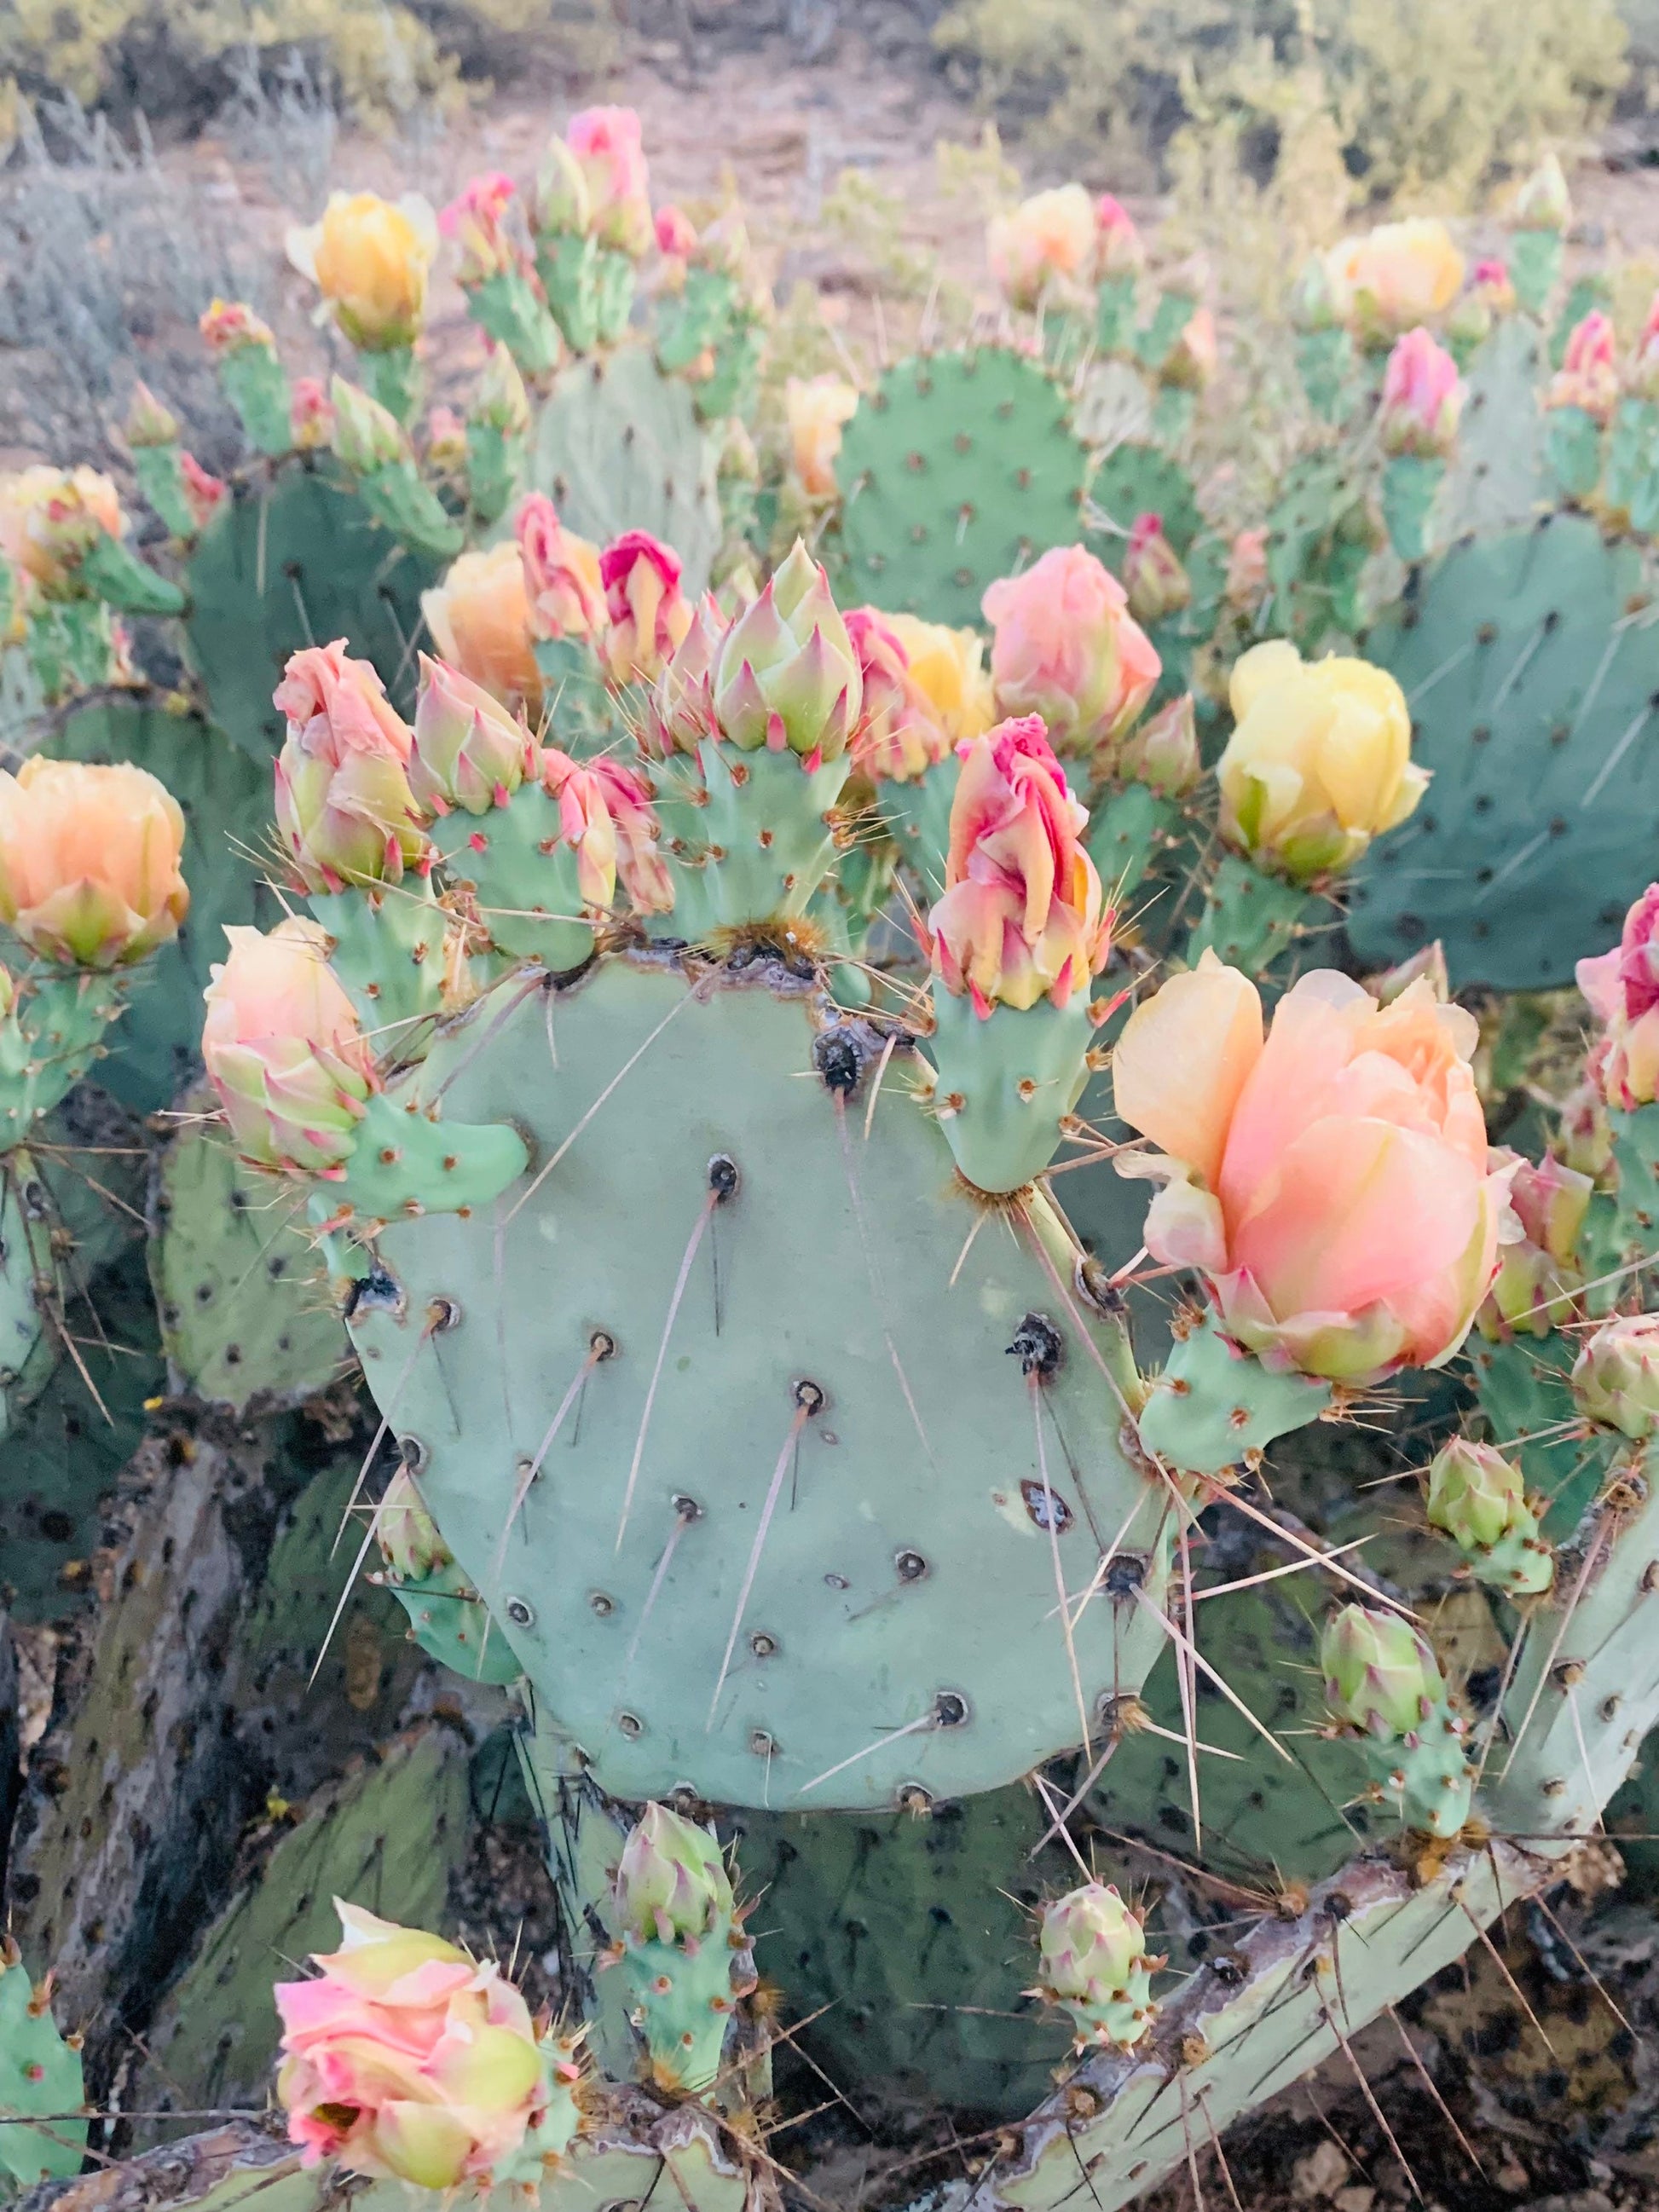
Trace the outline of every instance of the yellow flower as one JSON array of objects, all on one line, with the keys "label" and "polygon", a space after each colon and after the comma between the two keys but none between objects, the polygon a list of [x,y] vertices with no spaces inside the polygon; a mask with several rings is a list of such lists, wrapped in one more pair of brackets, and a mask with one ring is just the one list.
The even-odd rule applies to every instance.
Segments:
[{"label": "yellow flower", "polygon": [[422,325],[429,271],[437,247],[437,228],[431,207],[417,196],[408,196],[394,205],[371,193],[333,193],[319,224],[289,234],[289,255],[317,283],[345,336],[360,349],[383,350],[411,343]]},{"label": "yellow flower", "polygon": [[1410,762],[1411,721],[1404,695],[1392,675],[1358,659],[1332,658],[1308,665],[1288,641],[1273,641],[1246,653],[1233,671],[1230,698],[1237,726],[1216,771],[1222,793],[1222,835],[1237,848],[1299,881],[1346,867],[1365,849],[1372,836],[1396,826],[1413,811],[1428,782],[1428,774]]},{"label": "yellow flower", "polygon": [[1012,306],[1032,308],[1050,280],[1087,280],[1097,249],[1097,222],[1094,203],[1082,185],[1073,183],[1030,197],[1009,212],[994,217],[988,228],[988,257],[993,276]]},{"label": "yellow flower", "polygon": [[929,623],[912,615],[895,613],[884,617],[908,654],[908,678],[927,697],[953,744],[987,733],[996,719],[990,675],[982,666],[983,641],[975,630]]},{"label": "yellow flower", "polygon": [[1326,256],[1325,270],[1336,313],[1369,337],[1386,340],[1447,310],[1463,283],[1464,260],[1443,222],[1434,218],[1420,218],[1376,228],[1368,234],[1343,240]]},{"label": "yellow flower", "polygon": [[843,427],[857,410],[858,395],[852,385],[830,373],[805,380],[791,377],[786,386],[785,402],[793,471],[803,490],[812,499],[834,498],[837,490],[835,465],[841,448]]}]

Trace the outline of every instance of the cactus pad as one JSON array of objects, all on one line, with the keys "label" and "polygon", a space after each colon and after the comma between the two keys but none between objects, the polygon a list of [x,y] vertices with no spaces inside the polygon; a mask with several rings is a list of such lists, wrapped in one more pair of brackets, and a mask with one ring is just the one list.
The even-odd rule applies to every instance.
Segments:
[{"label": "cactus pad", "polygon": [[[947,1287],[978,1212],[952,1179],[948,1148],[906,1096],[906,1067],[890,1066],[867,1139],[864,1031],[849,1023],[814,1036],[832,1011],[763,961],[691,992],[673,963],[646,957],[602,964],[552,1002],[554,1059],[542,1006],[520,1004],[476,1054],[471,1037],[498,1012],[489,999],[424,1064],[425,1085],[458,1069],[445,1109],[466,1121],[526,1116],[545,1173],[471,1219],[397,1223],[378,1242],[400,1303],[362,1301],[353,1328],[373,1389],[390,1399],[428,1504],[535,1685],[544,1738],[580,1744],[601,1788],[634,1800],[685,1784],[726,1803],[884,1806],[1001,1784],[1084,1734],[1078,1705],[1133,1686],[1161,1633],[1133,1593],[1161,1586],[1165,1513],[1122,1442],[1117,1389],[1134,1387],[1119,1332],[1082,1316],[1075,1249],[1039,1201],[1026,1229],[987,1223]],[[1075,1592],[1121,1525],[1121,1593],[1084,1609],[1073,1681],[1054,1606],[1056,1559]],[[680,1269],[688,1270],[673,1328],[663,1331]],[[646,1152],[656,1197],[639,1204]],[[709,1249],[684,1256],[701,1218]]]},{"label": "cactus pad", "polygon": [[977,625],[982,593],[992,580],[1024,569],[1049,548],[1079,540],[1088,454],[1073,431],[1064,392],[1040,365],[1010,349],[991,348],[909,359],[888,372],[875,392],[866,395],[845,431],[836,471],[844,496],[840,526],[846,565],[839,596],[954,625]]},{"label": "cactus pad", "polygon": [[1419,595],[1370,635],[1365,652],[1399,678],[1415,720],[1414,757],[1436,779],[1412,820],[1376,842],[1355,872],[1349,938],[1361,963],[1381,968],[1441,939],[1455,987],[1481,981],[1504,989],[1537,988],[1571,981],[1576,959],[1601,949],[1653,872],[1648,823],[1659,795],[1659,630],[1642,617],[1647,602],[1642,560],[1635,547],[1607,543],[1589,519],[1559,516],[1493,539],[1461,544],[1426,569]]},{"label": "cactus pad", "polygon": [[1438,505],[1437,520],[1446,543],[1471,532],[1489,535],[1525,524],[1553,500],[1553,488],[1544,455],[1544,422],[1537,395],[1545,368],[1537,327],[1525,317],[1509,317],[1499,323],[1474,355],[1466,374],[1467,397]]}]

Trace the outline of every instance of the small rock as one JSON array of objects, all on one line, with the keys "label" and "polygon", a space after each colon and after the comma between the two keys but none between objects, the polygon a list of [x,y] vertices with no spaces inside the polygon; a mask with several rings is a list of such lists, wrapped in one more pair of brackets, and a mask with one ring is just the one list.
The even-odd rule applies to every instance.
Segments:
[{"label": "small rock", "polygon": [[1336,2212],[1371,2212],[1377,2193],[1375,2188],[1363,2185],[1356,2185],[1337,2190],[1333,2199]]},{"label": "small rock", "polygon": [[1348,2162],[1335,2143],[1326,2139],[1297,2162],[1292,2171],[1291,2189],[1293,2197],[1304,2202],[1328,2198],[1347,2181]]},{"label": "small rock", "polygon": [[1600,2188],[1554,2195],[1534,2200],[1522,2209],[1522,2212],[1615,2212],[1611,2199]]},{"label": "small rock", "polygon": [[1496,2186],[1510,2195],[1517,2195],[1529,2185],[1529,2178],[1526,2168],[1511,2154],[1498,2166],[1493,2177]]}]

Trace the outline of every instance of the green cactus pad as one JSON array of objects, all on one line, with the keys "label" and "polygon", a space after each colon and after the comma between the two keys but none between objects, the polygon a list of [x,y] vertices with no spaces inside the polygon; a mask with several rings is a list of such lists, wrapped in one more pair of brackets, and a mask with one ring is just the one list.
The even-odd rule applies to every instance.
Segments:
[{"label": "green cactus pad", "polygon": [[878,788],[878,809],[898,848],[900,857],[920,884],[924,910],[943,893],[949,844],[950,816],[960,772],[960,763],[952,754],[927,769],[920,778],[903,782],[884,781]]},{"label": "green cactus pad", "polygon": [[0,2165],[22,2190],[45,2179],[65,2179],[78,2172],[83,2161],[88,2123],[60,2117],[83,2106],[85,2094],[78,2036],[73,2046],[61,2035],[52,2016],[49,1984],[38,1992],[9,1940],[6,1955],[0,1958],[0,2115],[6,2119],[34,2114],[51,2118],[50,2129],[0,2124]]},{"label": "green cactus pad", "polygon": [[1142,1446],[1177,1469],[1212,1476],[1242,1462],[1246,1452],[1262,1449],[1274,1438],[1318,1418],[1332,1399],[1329,1384],[1291,1371],[1276,1372],[1231,1346],[1212,1316],[1177,1341],[1139,1416],[1139,1429]]},{"label": "green cactus pad", "polygon": [[460,525],[453,520],[434,492],[422,481],[413,460],[401,459],[369,470],[356,479],[357,489],[369,516],[385,527],[398,542],[416,554],[446,562],[461,551],[465,538]]},{"label": "green cactus pad", "polygon": [[1204,950],[1213,949],[1220,959],[1255,976],[1261,976],[1317,921],[1330,917],[1330,903],[1316,893],[1261,870],[1243,855],[1229,852],[1221,858],[1206,887],[1204,912],[1191,935],[1186,957],[1194,964]]},{"label": "green cactus pad", "polygon": [[270,802],[270,770],[227,743],[219,731],[193,715],[173,714],[151,694],[131,699],[106,698],[71,714],[41,748],[52,757],[93,763],[129,762],[156,775],[177,799],[186,818],[181,865],[191,895],[191,908],[176,939],[133,972],[125,1010],[111,1040],[112,1055],[100,1063],[99,1080],[121,1100],[142,1112],[169,1107],[198,1064],[202,995],[212,966],[225,957],[224,927],[275,919],[276,904],[261,888],[251,851]]},{"label": "green cactus pad", "polygon": [[1067,400],[1041,365],[1009,349],[990,348],[910,359],[889,370],[875,392],[864,396],[845,431],[836,471],[843,500],[840,526],[846,568],[837,579],[838,596],[958,626],[980,624],[981,595],[990,581],[1027,568],[1047,550],[1079,540],[1088,454],[1071,428]]},{"label": "green cactus pad", "polygon": [[704,894],[714,925],[728,927],[802,915],[835,863],[835,842],[825,817],[840,795],[851,766],[846,755],[808,770],[793,752],[749,751],[712,743],[701,749],[708,796],[697,820],[706,853]]},{"label": "green cactus pad", "polygon": [[599,247],[592,237],[574,234],[540,240],[537,250],[537,266],[552,313],[574,353],[590,354],[597,343],[599,312],[598,283]]},{"label": "green cactus pad", "polygon": [[335,1380],[353,1356],[310,1243],[299,1196],[273,1178],[258,1176],[239,1162],[222,1129],[204,1121],[214,1102],[204,1089],[183,1097],[174,1132],[157,1158],[152,1194],[151,1270],[173,1389],[241,1411],[256,1399],[268,1407],[301,1402]]},{"label": "green cactus pad", "polygon": [[109,609],[99,599],[43,600],[36,599],[27,615],[26,649],[33,674],[46,705],[58,705],[81,693],[115,684],[119,673],[115,633]]},{"label": "green cactus pad", "polygon": [[1530,315],[1541,316],[1559,280],[1563,262],[1563,232],[1555,227],[1519,229],[1510,236],[1508,247],[1508,265],[1517,298]]},{"label": "green cactus pad", "polygon": [[189,657],[209,696],[214,719],[232,741],[261,762],[280,750],[285,726],[270,698],[289,658],[299,649],[345,636],[351,653],[374,664],[398,708],[412,712],[421,592],[435,583],[441,563],[405,546],[371,516],[347,473],[332,461],[295,459],[264,480],[239,489],[198,541],[186,574],[191,605],[185,625]]},{"label": "green cactus pad", "polygon": [[1578,504],[1590,501],[1602,474],[1602,435],[1601,423],[1583,409],[1571,405],[1549,408],[1545,422],[1545,451],[1547,465],[1561,495]]},{"label": "green cactus pad", "polygon": [[718,2077],[732,2003],[732,1952],[723,1929],[717,1928],[696,1947],[652,1940],[628,1945],[619,1963],[635,2008],[635,2020],[648,2054],[651,2078],[665,2089],[697,2095],[708,2091]]},{"label": "green cactus pad", "polygon": [[1298,374],[1310,406],[1320,420],[1331,424],[1340,422],[1352,405],[1356,394],[1354,349],[1351,333],[1340,325],[1299,333],[1296,348]]},{"label": "green cactus pad", "polygon": [[45,968],[35,969],[9,1013],[0,1019],[0,1152],[26,1139],[36,1115],[55,1107],[106,1049],[101,1042],[110,1025],[124,1009],[120,985],[108,974]]},{"label": "green cactus pad", "polygon": [[1472,1335],[1464,1352],[1493,1442],[1520,1462],[1530,1489],[1540,1490],[1551,1504],[1542,1522],[1547,1534],[1557,1541],[1571,1534],[1589,1499],[1600,1488],[1614,1443],[1600,1432],[1587,1438],[1578,1433],[1577,1411],[1567,1377],[1582,1344],[1578,1336],[1553,1333],[1541,1340],[1528,1335],[1495,1342]]},{"label": "green cactus pad", "polygon": [[1176,803],[1140,783],[1131,782],[1112,788],[1091,805],[1087,846],[1109,901],[1115,896],[1120,902],[1127,899],[1167,848],[1180,816]]},{"label": "green cactus pad", "polygon": [[522,787],[508,804],[477,817],[458,811],[434,824],[433,836],[453,879],[475,885],[481,919],[498,951],[512,958],[537,958],[556,974],[574,970],[592,956],[595,925],[584,919],[575,850],[562,837],[560,803],[538,785]]},{"label": "green cactus pad", "polygon": [[[1001,1784],[1084,1732],[1055,1605],[1054,1553],[1074,1593],[1125,1522],[1123,1583],[1161,1586],[1167,1540],[1161,1498],[1121,1443],[1119,1391],[1136,1389],[1121,1334],[1085,1315],[1073,1272],[1080,1258],[1039,1200],[1029,1231],[992,1222],[961,1252],[980,1215],[954,1182],[947,1146],[905,1096],[907,1067],[890,1064],[865,1139],[877,1036],[846,1021],[815,1038],[811,997],[767,961],[714,975],[693,994],[672,963],[643,956],[604,962],[559,995],[553,1009],[555,1065],[541,1005],[520,1005],[457,1076],[445,1104],[458,1121],[521,1115],[551,1171],[534,1193],[474,1220],[394,1224],[378,1242],[400,1303],[361,1301],[352,1326],[374,1389],[404,1373],[395,1410],[432,1514],[532,1678],[543,1723],[537,1756],[580,1744],[601,1788],[634,1800],[688,1783],[716,1802],[865,1808]],[[1129,1596],[1088,1607],[1076,1643],[1085,1700],[1133,1686],[1161,1632]],[[500,1011],[489,998],[433,1052],[422,1079],[441,1081]],[[434,1298],[456,1324],[415,1341]],[[662,1336],[677,1275],[690,1267],[673,1330]],[[507,1539],[508,1510],[542,1452],[543,1462]],[[708,1249],[685,1261],[687,1241],[705,1211]],[[747,1567],[769,1494],[774,1507],[751,1580]],[[636,1449],[640,1466],[620,1550],[617,1537]],[[653,1158],[652,1204],[639,1203],[644,1153]],[[718,1255],[719,1334],[709,1269]]]},{"label": "green cactus pad", "polygon": [[377,1759],[321,1790],[262,1837],[256,1873],[205,1932],[198,1948],[160,2005],[146,2039],[155,2075],[145,2103],[151,2108],[221,2100],[235,2105],[264,2100],[276,2057],[280,2027],[270,1993],[273,1981],[295,1977],[308,1954],[334,1952],[341,1940],[332,1900],[337,1896],[408,1926],[441,1929],[447,1917],[447,1880],[465,1853],[468,1832],[466,1746],[457,1732],[432,1725],[394,1740]]},{"label": "green cactus pad", "polygon": [[1539,331],[1528,318],[1511,316],[1500,320],[1472,356],[1466,376],[1467,396],[1438,507],[1438,524],[1448,544],[1470,532],[1487,536],[1530,522],[1541,507],[1553,504],[1554,494],[1543,453],[1544,419],[1539,404],[1539,390],[1545,371]]},{"label": "green cactus pad", "polygon": [[486,527],[495,524],[507,510],[524,466],[526,439],[504,432],[493,423],[471,422],[466,425],[467,471],[466,476],[468,499],[475,518]]},{"label": "green cactus pad", "polygon": [[559,366],[562,350],[559,331],[548,309],[522,271],[512,268],[466,288],[468,313],[490,337],[505,346],[526,376],[539,378],[549,374]]},{"label": "green cactus pad", "polygon": [[101,532],[75,568],[81,582],[106,605],[119,612],[155,617],[176,615],[185,609],[185,595],[176,583],[159,574],[122,541]]},{"label": "green cactus pad", "polygon": [[1291,637],[1306,653],[1353,635],[1362,619],[1361,580],[1375,544],[1375,527],[1364,488],[1354,481],[1340,457],[1314,455],[1293,464],[1283,480],[1279,496],[1268,518],[1267,568],[1272,592],[1267,615],[1273,632]]},{"label": "green cactus pad", "polygon": [[[312,894],[307,900],[313,916],[329,934],[329,963],[352,1000],[378,1057],[393,1061],[418,1056],[426,1041],[425,1024],[439,1012],[442,999],[447,915],[439,904],[429,878],[411,877],[400,883]],[[471,817],[453,817],[470,823]]]},{"label": "green cactus pad", "polygon": [[1109,542],[1096,548],[1115,574],[1121,567],[1123,546],[1133,522],[1145,513],[1159,515],[1166,539],[1184,562],[1204,524],[1189,472],[1158,447],[1127,441],[1115,447],[1100,462],[1088,489],[1091,505],[1101,511],[1111,526]]},{"label": "green cactus pad", "polygon": [[466,1212],[489,1205],[523,1172],[528,1155],[523,1140],[509,1125],[470,1126],[459,1119],[441,1119],[422,1107],[412,1079],[393,1091],[374,1092],[356,1127],[355,1147],[335,1179],[319,1187],[325,1206],[337,1200],[348,1218],[373,1223],[425,1212]]},{"label": "green cactus pad", "polygon": [[27,1157],[13,1151],[0,1172],[0,1434],[9,1425],[15,1401],[21,1403],[20,1382],[34,1361],[45,1324],[37,1299],[35,1239],[22,1194]]},{"label": "green cactus pad", "polygon": [[222,386],[254,451],[271,459],[285,455],[292,450],[292,394],[289,379],[273,346],[258,343],[239,346],[223,355],[218,366]]},{"label": "green cactus pad", "polygon": [[645,347],[630,345],[607,357],[578,362],[560,374],[539,415],[529,464],[529,487],[550,495],[566,526],[602,545],[630,529],[647,530],[674,549],[683,563],[683,589],[693,599],[707,586],[723,536],[716,483],[717,448],[698,423],[690,389],[681,380],[663,374]]},{"label": "green cactus pad", "polygon": [[1627,519],[1632,529],[1650,537],[1659,526],[1659,402],[1627,396],[1620,401],[1610,429],[1603,492],[1609,508]]},{"label": "green cactus pad", "polygon": [[1462,544],[1427,567],[1415,598],[1369,635],[1364,652],[1400,679],[1414,717],[1414,757],[1436,779],[1412,819],[1376,842],[1352,876],[1349,939],[1363,966],[1382,968],[1440,939],[1455,988],[1479,981],[1509,990],[1569,983],[1577,958],[1601,950],[1652,873],[1652,842],[1645,829],[1659,787],[1659,628],[1632,618],[1647,602],[1643,561],[1634,546],[1607,543],[1589,519],[1562,516],[1496,538]]},{"label": "green cactus pad", "polygon": [[131,464],[142,497],[167,528],[172,537],[179,541],[191,541],[198,532],[197,520],[185,490],[181,465],[181,450],[177,442],[134,447]]},{"label": "green cactus pad", "polygon": [[1380,495],[1384,523],[1394,551],[1404,563],[1413,564],[1425,558],[1436,540],[1436,507],[1448,471],[1445,460],[1438,456],[1401,454],[1386,461],[1382,474]]},{"label": "green cactus pad", "polygon": [[370,1578],[389,1590],[408,1617],[410,1634],[422,1649],[465,1680],[502,1686],[518,1680],[521,1671],[516,1657],[459,1569],[452,1563],[422,1577],[398,1577],[388,1570]]},{"label": "green cactus pad", "polygon": [[1650,1104],[1632,1110],[1609,1109],[1608,1117],[1619,1176],[1613,1232],[1620,1256],[1632,1260],[1647,1257],[1659,1249],[1659,1104]]},{"label": "green cactus pad", "polygon": [[999,1194],[1017,1191],[1047,1170],[1062,1142],[1061,1123],[1074,1109],[1088,1077],[1085,1058],[1092,1037],[1086,990],[1074,993],[1064,1008],[1044,998],[1027,1010],[998,1005],[981,1020],[969,996],[952,994],[936,977],[932,993],[935,1024],[927,1045],[939,1078],[933,1106],[961,1174],[978,1190]]}]

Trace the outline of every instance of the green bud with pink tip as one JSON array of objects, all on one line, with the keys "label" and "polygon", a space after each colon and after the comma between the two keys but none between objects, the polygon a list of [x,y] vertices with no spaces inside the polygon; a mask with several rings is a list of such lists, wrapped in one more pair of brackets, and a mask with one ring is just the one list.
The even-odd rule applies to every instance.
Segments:
[{"label": "green bud with pink tip", "polygon": [[1122,1900],[1115,1887],[1091,1881],[1043,1906],[1039,1936],[1040,1978],[1034,1992],[1071,2014],[1079,2048],[1098,2045],[1127,2049],[1141,2040],[1152,2025],[1155,2011],[1150,1991],[1150,1976],[1164,1960],[1147,1956],[1141,1916]]},{"label": "green bud with pink tip", "polygon": [[744,1988],[754,1986],[738,1913],[720,1845],[711,1832],[657,1803],[647,1804],[623,1848],[613,1884],[611,1923],[622,1939],[619,1960],[635,2000],[634,2022],[644,2039],[652,2081],[663,2088],[699,2094],[715,2081],[736,1993],[732,1970],[735,1954],[741,1954]]},{"label": "green bud with pink tip", "polygon": [[1430,1468],[1427,1511],[1429,1522],[1451,1537],[1469,1561],[1476,1579],[1518,1596],[1538,1595],[1550,1587],[1554,1578],[1554,1556],[1540,1534],[1538,1517],[1527,1498],[1521,1468],[1492,1446],[1458,1437],[1437,1453]]},{"label": "green bud with pink tip", "polygon": [[1617,1315],[1598,1328],[1582,1350],[1571,1371],[1571,1385],[1579,1409],[1589,1419],[1641,1443],[1659,1433],[1659,1314]]},{"label": "green bud with pink tip", "polygon": [[813,765],[840,758],[862,708],[860,665],[823,570],[799,541],[758,599],[738,618],[725,636],[714,676],[714,704],[720,736],[744,750],[788,750]]},{"label": "green bud with pink tip", "polygon": [[1463,1723],[1452,1712],[1434,1651],[1409,1621],[1399,1613],[1350,1603],[1327,1623],[1319,1653],[1328,1704],[1334,1721],[1364,1738],[1368,1762],[1386,1797],[1395,1802],[1407,1825],[1442,1838],[1457,1834],[1468,1816],[1473,1783],[1463,1747]]}]

